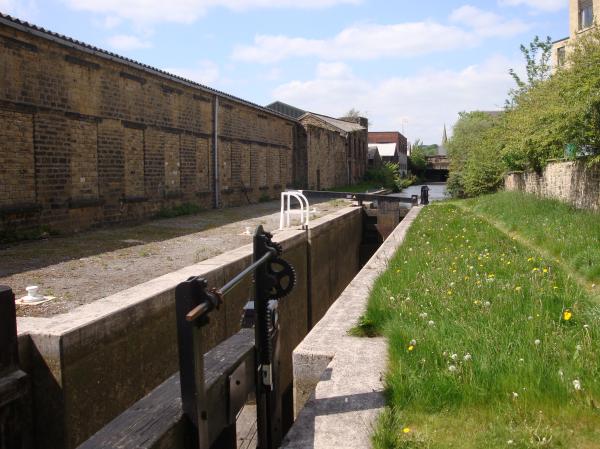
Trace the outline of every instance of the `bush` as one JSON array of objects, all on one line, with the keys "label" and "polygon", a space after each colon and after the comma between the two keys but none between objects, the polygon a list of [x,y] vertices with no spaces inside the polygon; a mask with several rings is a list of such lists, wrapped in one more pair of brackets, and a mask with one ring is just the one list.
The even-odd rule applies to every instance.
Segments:
[{"label": "bush", "polygon": [[396,179],[398,175],[398,164],[386,162],[379,167],[375,168],[368,169],[365,174],[365,181],[375,182],[376,183],[381,184],[382,187],[389,189],[396,190]]},{"label": "bush", "polygon": [[418,178],[414,175],[413,175],[405,177],[397,176],[395,180],[396,189],[400,192],[406,188],[416,183]]},{"label": "bush", "polygon": [[[592,154],[591,162],[600,162],[600,70],[600,30],[594,30],[579,38],[573,46],[566,66],[557,70],[555,74],[545,81],[537,83],[527,90],[514,98],[514,106],[506,113],[505,130],[505,144],[502,154],[504,164],[510,169],[522,170],[531,169],[539,171],[546,165],[548,159],[561,158],[565,156],[574,157],[583,153]],[[577,148],[570,154],[565,154],[568,147]]]},{"label": "bush", "polygon": [[523,81],[511,71],[519,87],[510,91],[506,110],[496,116],[480,112],[461,113],[448,145],[450,168],[448,190],[454,197],[470,197],[495,191],[502,185],[504,173],[509,170],[533,170],[540,172],[549,160],[566,157],[573,158],[589,156],[589,164],[600,163],[600,69],[600,28],[579,38],[573,47],[566,66],[550,76],[548,63],[551,47],[548,40],[542,42],[537,37],[528,48],[521,46],[527,64],[527,80]]}]

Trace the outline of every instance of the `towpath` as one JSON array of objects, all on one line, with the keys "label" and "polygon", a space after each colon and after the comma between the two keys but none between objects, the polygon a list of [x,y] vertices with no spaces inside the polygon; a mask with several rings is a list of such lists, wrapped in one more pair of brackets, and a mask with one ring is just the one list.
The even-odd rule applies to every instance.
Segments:
[{"label": "towpath", "polygon": [[[268,202],[254,205],[202,212],[198,214],[178,218],[153,220],[137,225],[105,228],[78,234],[22,243],[0,249],[0,284],[11,286],[18,298],[26,294],[25,287],[29,285],[38,285],[42,294],[56,296],[54,300],[42,304],[18,306],[18,316],[48,316],[69,311],[78,306],[112,294],[170,272],[250,243],[253,237],[245,232],[247,227],[253,232],[257,225],[263,225],[269,232],[279,227],[279,202]],[[324,215],[349,204],[344,199],[310,205],[316,208],[315,218]]]}]

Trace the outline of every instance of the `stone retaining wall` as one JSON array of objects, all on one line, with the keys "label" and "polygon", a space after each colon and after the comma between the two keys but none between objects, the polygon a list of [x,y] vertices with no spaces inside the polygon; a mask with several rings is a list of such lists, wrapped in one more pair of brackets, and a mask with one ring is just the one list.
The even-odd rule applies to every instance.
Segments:
[{"label": "stone retaining wall", "polygon": [[600,166],[592,167],[587,166],[585,161],[557,161],[548,163],[541,175],[534,172],[513,172],[508,174],[505,179],[505,189],[511,191],[521,191],[548,198],[554,198],[571,204],[576,207],[600,211]]},{"label": "stone retaining wall", "polygon": [[[37,447],[41,449],[73,449],[178,370],[175,320],[174,291],[177,284],[193,275],[206,276],[210,286],[220,286],[251,262],[252,246],[247,245],[75,309],[69,313],[48,318],[18,318],[22,367],[32,377],[35,408],[34,418]],[[362,232],[362,210],[354,207],[343,209],[314,221],[307,230],[290,230],[276,233],[275,238],[284,247],[284,258],[292,263],[297,273],[297,285],[291,295],[282,301],[279,309],[282,329],[281,346],[281,382],[286,393],[284,422],[291,426],[293,418],[292,391],[292,352],[308,332],[312,322],[316,323],[359,269],[359,249]],[[250,297],[251,282],[249,278],[229,295],[222,307],[211,315],[211,323],[207,328],[206,337],[212,347],[239,331],[242,307]]]}]

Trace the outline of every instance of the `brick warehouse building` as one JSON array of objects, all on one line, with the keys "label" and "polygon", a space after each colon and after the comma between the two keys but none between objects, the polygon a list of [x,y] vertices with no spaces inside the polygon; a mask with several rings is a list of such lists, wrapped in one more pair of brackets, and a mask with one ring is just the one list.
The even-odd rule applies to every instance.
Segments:
[{"label": "brick warehouse building", "polygon": [[[305,187],[310,176],[308,139],[303,138],[304,129],[298,120],[232,96],[0,14],[0,226],[0,230],[42,226],[63,231],[84,229],[96,225],[151,217],[163,208],[191,202],[207,208],[240,205],[266,197],[275,198],[285,187]],[[364,173],[366,154],[363,161],[356,161],[355,173]]]},{"label": "brick warehouse building", "polygon": [[408,168],[407,153],[407,146],[408,148],[407,138],[399,132],[395,131],[388,132],[368,132],[368,144],[395,144],[394,150],[388,155],[381,154],[382,160],[385,162],[390,162],[397,163],[401,172],[406,174]]}]

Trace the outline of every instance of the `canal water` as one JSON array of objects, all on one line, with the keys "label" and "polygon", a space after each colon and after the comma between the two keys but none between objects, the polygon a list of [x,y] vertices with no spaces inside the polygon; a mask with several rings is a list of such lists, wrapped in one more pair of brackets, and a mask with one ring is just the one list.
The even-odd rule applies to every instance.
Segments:
[{"label": "canal water", "polygon": [[394,196],[406,198],[409,198],[413,195],[419,195],[420,197],[421,187],[425,185],[429,186],[429,201],[437,201],[442,200],[448,198],[447,190],[445,183],[428,183],[426,184],[412,185],[402,191],[403,192],[390,194],[389,196]]}]

